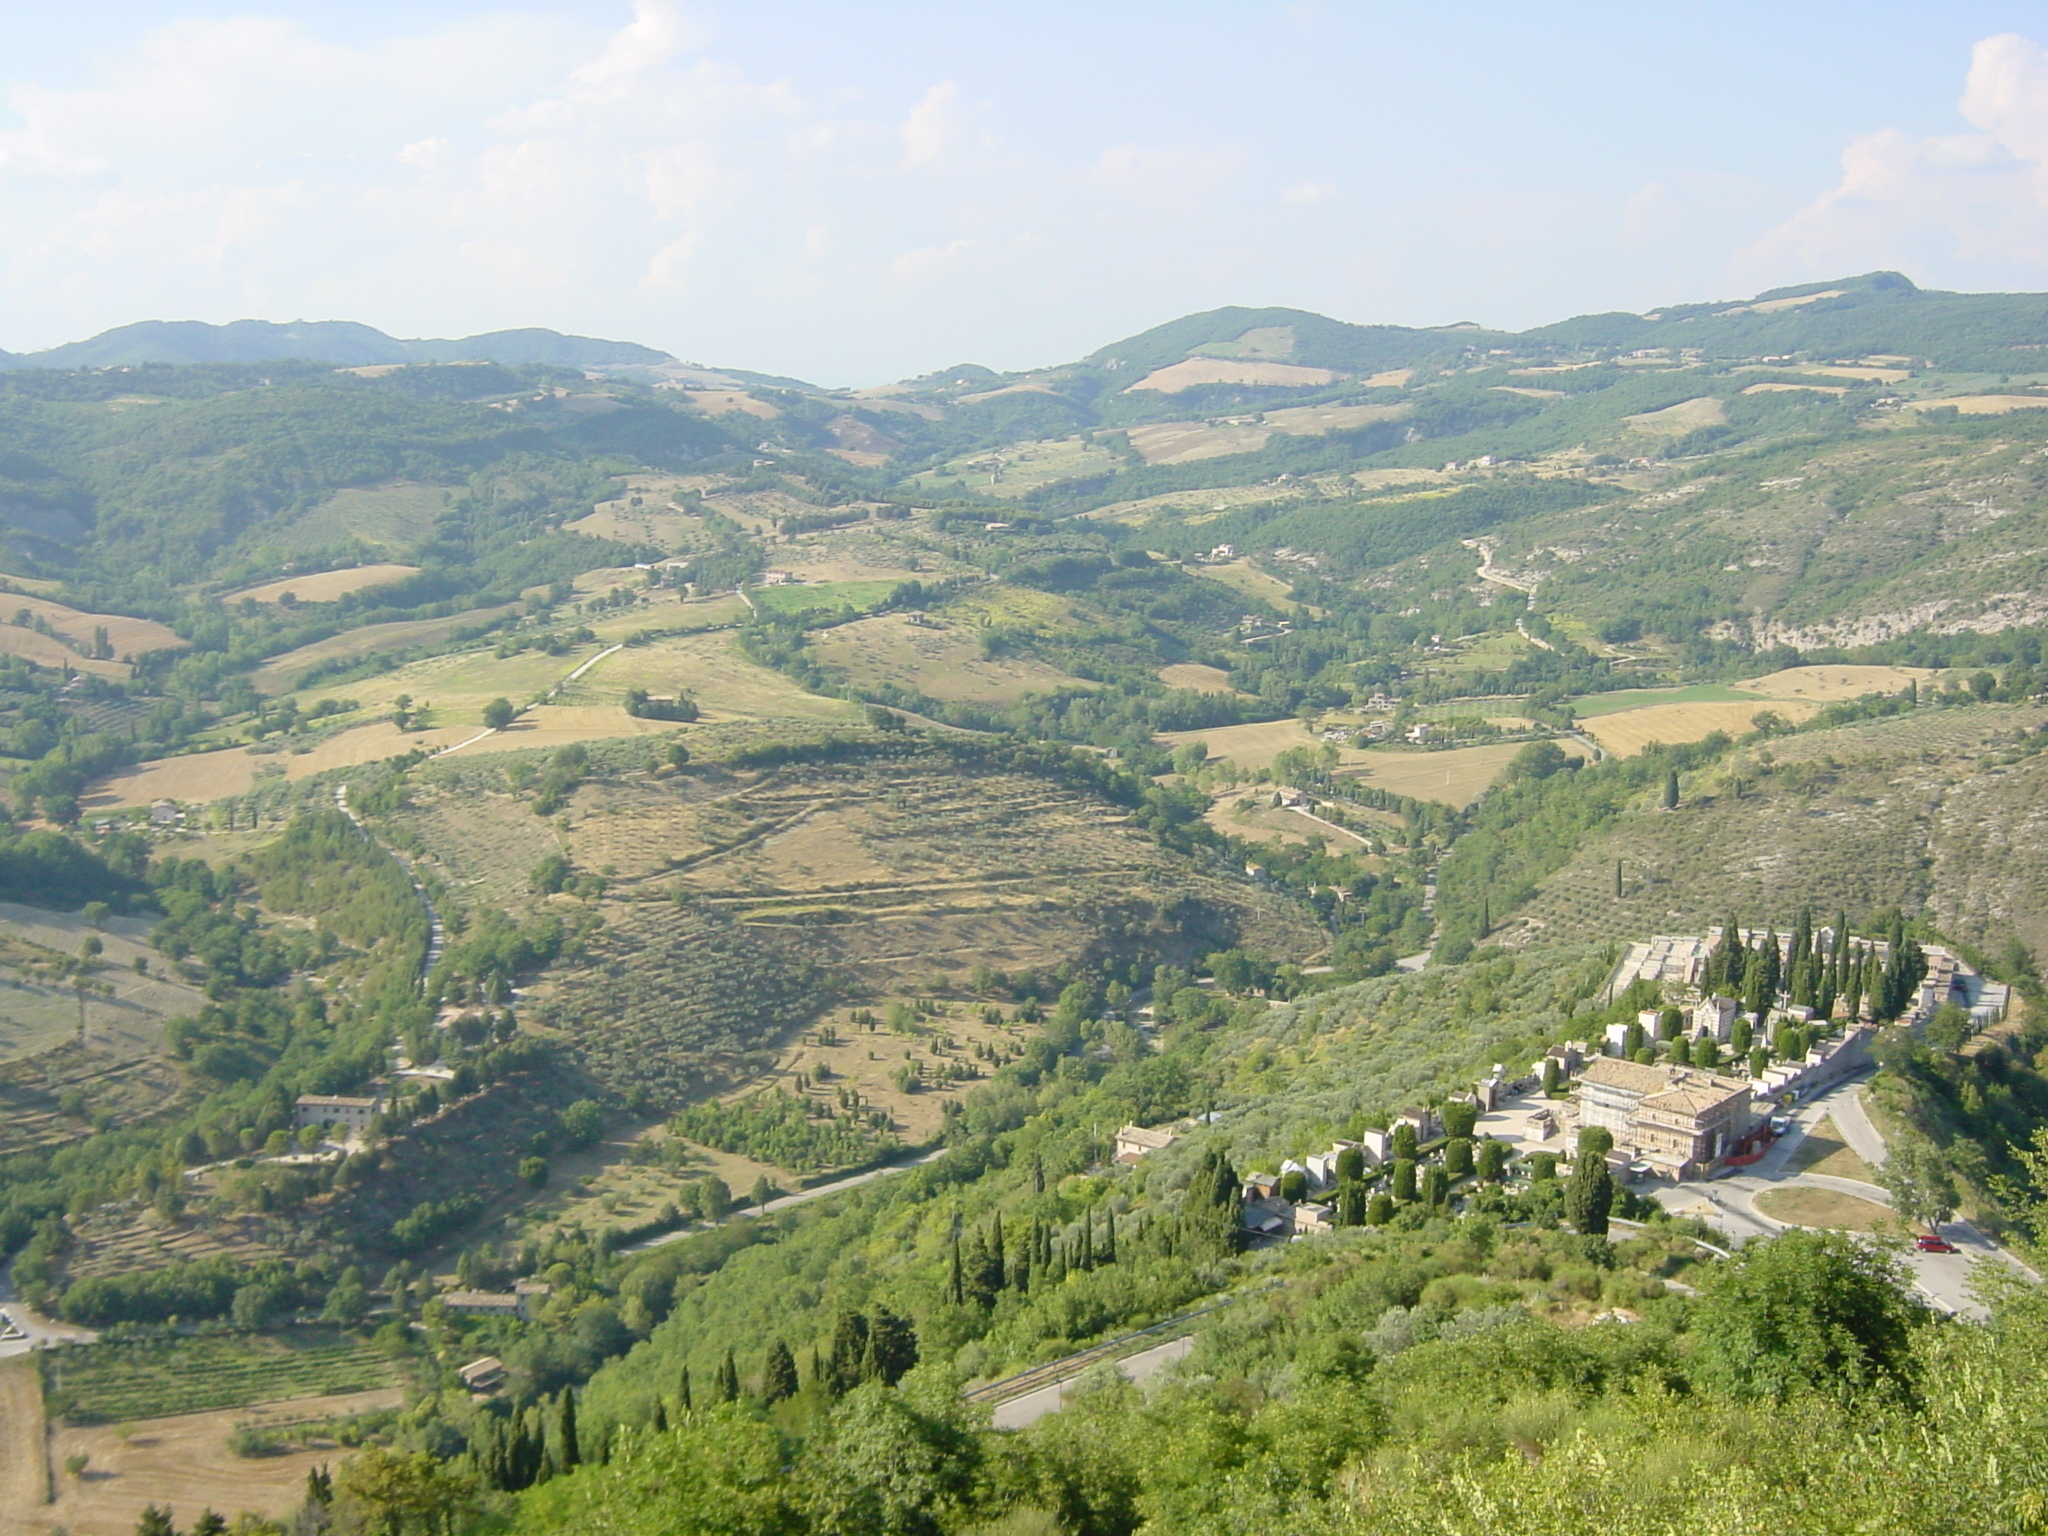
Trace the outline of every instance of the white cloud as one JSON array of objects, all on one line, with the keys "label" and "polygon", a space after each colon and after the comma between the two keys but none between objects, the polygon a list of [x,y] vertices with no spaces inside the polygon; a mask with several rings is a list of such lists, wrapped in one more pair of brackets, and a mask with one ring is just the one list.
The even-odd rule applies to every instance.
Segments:
[{"label": "white cloud", "polygon": [[1127,141],[1106,149],[1093,167],[1092,177],[1099,185],[1122,195],[1171,200],[1182,200],[1201,196],[1237,174],[1249,158],[1242,146],[1228,145],[1209,148],[1147,148]]},{"label": "white cloud", "polygon": [[1975,47],[1958,111],[1977,131],[1919,137],[1889,128],[1858,137],[1843,151],[1841,180],[1743,252],[1738,264],[1749,275],[1836,274],[1879,267],[1942,271],[1945,277],[1983,283],[2039,283],[2038,265],[2048,258],[2048,53],[2027,38],[2006,34],[1983,39]]},{"label": "white cloud", "polygon": [[902,164],[907,169],[933,165],[942,160],[963,131],[957,83],[949,80],[931,88],[897,130],[904,149]]},{"label": "white cloud", "polygon": [[978,249],[979,242],[971,237],[963,237],[945,245],[921,248],[905,252],[895,258],[890,267],[894,276],[904,282],[921,282],[933,279],[958,266]]},{"label": "white cloud", "polygon": [[433,170],[447,157],[453,146],[446,137],[434,136],[408,143],[398,151],[397,157],[402,163],[424,170]]},{"label": "white cloud", "polygon": [[1338,189],[1334,183],[1326,181],[1307,181],[1288,188],[1283,194],[1283,201],[1289,204],[1304,205],[1333,200],[1338,196]]}]

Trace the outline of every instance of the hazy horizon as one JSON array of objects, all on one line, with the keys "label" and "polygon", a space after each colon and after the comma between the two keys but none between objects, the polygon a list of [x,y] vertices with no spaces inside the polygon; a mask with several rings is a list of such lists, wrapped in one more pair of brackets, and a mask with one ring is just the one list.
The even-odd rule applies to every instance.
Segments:
[{"label": "hazy horizon", "polygon": [[1230,304],[1294,306],[1357,322],[1525,328],[1593,310],[1643,310],[1889,267],[1942,289],[2048,290],[2048,61],[2037,9],[2017,5],[1573,8],[1565,20],[1486,7],[1127,5],[1107,14],[1059,4],[1001,13],[929,5],[689,7],[666,0],[550,5],[268,3],[237,15],[157,0],[113,0],[86,13],[0,12],[10,68],[0,134],[0,347],[32,352],[141,319],[355,320],[406,338],[538,326],[653,345],[685,358],[845,384],[877,383],[969,361],[1006,369],[1057,363],[1184,313]]}]

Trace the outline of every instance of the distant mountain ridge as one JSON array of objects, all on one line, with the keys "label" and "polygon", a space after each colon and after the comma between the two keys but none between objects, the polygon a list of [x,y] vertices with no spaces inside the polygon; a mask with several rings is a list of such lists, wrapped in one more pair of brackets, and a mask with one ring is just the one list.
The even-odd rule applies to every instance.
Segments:
[{"label": "distant mountain ridge", "polygon": [[538,364],[573,367],[663,364],[674,360],[667,353],[634,343],[571,335],[544,328],[509,329],[456,339],[399,339],[357,321],[279,322],[240,320],[219,326],[201,321],[150,321],[121,326],[81,341],[27,354],[0,353],[0,368],[63,368],[270,362],[291,359],[357,366],[478,361],[510,366]]}]

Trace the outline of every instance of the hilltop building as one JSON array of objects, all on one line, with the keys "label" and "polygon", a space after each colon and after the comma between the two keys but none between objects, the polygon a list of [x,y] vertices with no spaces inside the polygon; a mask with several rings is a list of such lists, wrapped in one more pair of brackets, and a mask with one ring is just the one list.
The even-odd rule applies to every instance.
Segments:
[{"label": "hilltop building", "polygon": [[1613,1134],[1616,1149],[1673,1181],[1700,1176],[1733,1153],[1751,1130],[1751,1083],[1694,1068],[1654,1065],[1603,1057],[1590,1061],[1578,1078],[1579,1125],[1604,1127]]}]

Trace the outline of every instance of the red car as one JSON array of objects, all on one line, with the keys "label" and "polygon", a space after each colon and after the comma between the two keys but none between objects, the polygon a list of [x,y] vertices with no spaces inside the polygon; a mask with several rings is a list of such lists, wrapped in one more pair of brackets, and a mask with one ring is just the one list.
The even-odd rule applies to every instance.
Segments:
[{"label": "red car", "polygon": [[1928,1233],[1916,1235],[1915,1245],[1918,1251],[1936,1253],[1955,1253],[1959,1251],[1953,1244],[1936,1234]]}]

